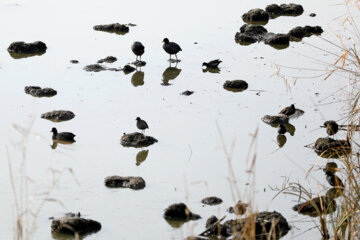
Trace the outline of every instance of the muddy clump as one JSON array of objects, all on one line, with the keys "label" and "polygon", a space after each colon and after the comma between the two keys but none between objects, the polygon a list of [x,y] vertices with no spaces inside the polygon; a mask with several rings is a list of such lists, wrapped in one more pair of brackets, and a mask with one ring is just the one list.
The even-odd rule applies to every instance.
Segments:
[{"label": "muddy clump", "polygon": [[97,232],[101,229],[101,224],[98,222],[90,219],[86,219],[79,217],[61,217],[63,218],[58,218],[53,220],[51,226],[51,230],[52,234],[62,233],[63,234],[69,234],[73,235],[76,233],[80,235],[84,235]]},{"label": "muddy clump", "polygon": [[26,94],[30,94],[31,96],[38,97],[51,97],[56,95],[57,93],[57,91],[51,88],[43,88],[36,86],[26,86],[24,90]]},{"label": "muddy clump", "polygon": [[126,147],[145,147],[153,144],[157,142],[158,142],[158,140],[150,136],[147,136],[143,134],[138,132],[133,132],[135,133],[124,134],[121,138],[121,144]]},{"label": "muddy clump", "polygon": [[54,122],[58,122],[70,120],[74,118],[75,116],[75,114],[73,112],[64,110],[57,110],[53,111],[41,114],[41,118],[42,118],[53,121]]},{"label": "muddy clump", "polygon": [[231,80],[233,81],[228,80],[223,84],[223,88],[229,91],[236,92],[240,92],[246,90],[248,87],[248,83],[246,81],[242,80]]},{"label": "muddy clump", "polygon": [[303,38],[305,37],[309,37],[313,35],[319,35],[323,33],[323,31],[321,27],[319,26],[308,26],[302,27],[298,26],[290,30],[288,34],[290,38],[290,40],[295,41],[299,41]]},{"label": "muddy clump", "polygon": [[269,18],[269,14],[265,11],[261,9],[257,8],[256,9],[252,9],[242,15],[242,18],[244,22],[259,24],[265,24],[268,22]]},{"label": "muddy clump", "polygon": [[270,34],[264,39],[264,43],[270,45],[281,45],[288,46],[290,41],[290,39],[289,35],[285,34]]},{"label": "muddy clump", "polygon": [[101,59],[97,61],[98,64],[106,62],[104,63],[112,63],[117,61],[117,58],[113,56],[108,56],[105,58]]},{"label": "muddy clump", "polygon": [[292,209],[300,214],[309,216],[314,217],[316,217],[323,214],[329,214],[335,211],[336,209],[336,201],[332,198],[330,198],[326,196],[320,196],[322,197],[317,197],[310,200],[306,202],[300,203],[292,207]]},{"label": "muddy clump", "polygon": [[289,3],[291,4],[281,4],[280,6],[276,4],[271,4],[267,6],[266,6],[265,10],[269,15],[271,18],[275,18],[281,16],[300,16],[304,11],[303,7],[301,5],[297,4]]},{"label": "muddy clump", "polygon": [[46,44],[40,41],[38,41],[31,43],[27,43],[20,41],[19,42],[15,42],[11,43],[7,50],[11,54],[36,54],[45,53],[47,48]]},{"label": "muddy clump", "polygon": [[111,33],[124,34],[129,32],[129,27],[126,25],[125,24],[113,23],[114,24],[96,25],[92,28],[97,31],[103,31]]},{"label": "muddy clump", "polygon": [[89,64],[91,65],[86,65],[84,68],[85,71],[92,72],[98,72],[107,70],[107,68],[99,64]]},{"label": "muddy clump", "polygon": [[166,220],[175,220],[182,221],[197,220],[201,218],[200,215],[192,213],[184,203],[177,203],[171,205],[165,209],[164,215],[163,215]]},{"label": "muddy clump", "polygon": [[320,157],[325,158],[339,158],[343,156],[349,155],[351,152],[351,145],[349,141],[347,140],[336,140],[332,138],[326,137],[328,138],[318,138],[315,143],[314,145],[314,149],[315,151]]},{"label": "muddy clump", "polygon": [[144,179],[140,177],[135,177],[129,176],[131,177],[113,176],[108,176],[110,177],[106,177],[104,181],[106,186],[110,188],[129,188],[135,190],[139,190],[144,189],[146,184],[145,183]]},{"label": "muddy clump", "polygon": [[70,63],[74,64],[78,64],[79,62],[80,61],[76,60],[72,59],[74,60],[70,60]]},{"label": "muddy clump", "polygon": [[280,114],[276,115],[265,115],[265,116],[261,118],[263,122],[272,126],[277,126],[281,124],[288,124],[289,120],[289,117],[283,114]]},{"label": "muddy clump", "polygon": [[217,197],[208,197],[203,199],[200,201],[204,204],[209,205],[218,205],[222,203],[223,201],[223,200]]},{"label": "muddy clump", "polygon": [[288,223],[286,219],[279,213],[275,211],[271,212],[264,211],[249,217],[235,220],[230,220],[226,221],[223,225],[231,230],[234,234],[234,239],[241,238],[242,233],[249,230],[248,228],[250,224],[255,224],[255,233],[256,239],[267,239],[275,236],[277,239],[287,234],[291,228]]},{"label": "muddy clump", "polygon": [[241,26],[240,31],[235,34],[235,41],[240,44],[242,44],[244,45],[253,43],[258,42],[263,40],[265,35],[267,32],[267,31],[263,26],[247,24],[245,24]]},{"label": "muddy clump", "polygon": [[189,90],[187,90],[183,92],[182,91],[181,95],[188,96],[192,95],[194,92]]}]

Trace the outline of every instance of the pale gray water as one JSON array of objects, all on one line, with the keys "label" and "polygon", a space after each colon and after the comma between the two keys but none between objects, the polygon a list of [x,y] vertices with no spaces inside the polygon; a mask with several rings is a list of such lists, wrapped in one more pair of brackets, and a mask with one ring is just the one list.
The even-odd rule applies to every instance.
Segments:
[{"label": "pale gray water", "polygon": [[[325,165],[311,150],[302,146],[312,142],[319,136],[325,136],[325,130],[319,128],[325,119],[340,119],[343,103],[315,106],[321,99],[325,103],[334,101],[329,95],[344,84],[344,77],[323,82],[323,77],[300,79],[287,91],[284,81],[272,75],[277,71],[274,64],[319,69],[325,68],[301,53],[333,64],[335,58],[303,43],[291,43],[289,48],[279,51],[261,43],[243,47],[235,43],[234,36],[242,24],[241,15],[253,7],[265,8],[267,1],[140,1],[46,1],[42,0],[22,1],[2,0],[0,4],[0,28],[2,32],[0,42],[0,87],[2,118],[0,125],[0,167],[1,211],[4,217],[0,221],[1,236],[5,239],[11,238],[13,231],[14,202],[12,196],[5,145],[12,154],[10,158],[17,176],[21,151],[13,148],[22,138],[12,126],[13,123],[26,127],[34,119],[26,150],[28,176],[33,180],[29,191],[47,192],[46,179],[50,178],[49,168],[60,170],[71,168],[78,182],[66,171],[51,196],[61,202],[66,208],[55,202],[49,202],[43,207],[37,220],[38,228],[34,239],[51,239],[49,216],[60,216],[69,211],[80,212],[85,216],[102,222],[102,230],[86,239],[181,239],[189,235],[202,232],[207,218],[213,214],[223,216],[226,209],[239,199],[233,199],[230,191],[228,166],[217,129],[217,122],[229,149],[234,138],[236,143],[233,155],[233,167],[244,202],[249,198],[246,185],[252,177],[246,172],[249,168],[246,159],[253,133],[258,128],[254,207],[259,210],[280,211],[294,227],[283,239],[301,239],[320,238],[316,229],[297,236],[313,225],[310,219],[299,215],[290,209],[297,202],[295,197],[281,195],[273,201],[276,192],[269,187],[281,186],[286,176],[292,181],[299,181],[316,192],[323,188],[316,186],[326,182],[322,172],[318,170],[305,180],[307,170],[317,161]],[[298,1],[306,10],[300,17],[282,17],[269,21],[265,28],[274,32],[286,32],[296,26],[321,25],[325,31],[322,37],[337,42],[334,33],[342,21],[335,19],[346,11],[334,1],[305,1]],[[130,48],[133,41],[141,41],[145,46],[144,85],[134,87],[130,81],[133,74],[125,75],[121,72],[90,73],[83,71],[83,67],[109,55],[117,57],[118,61],[107,66],[119,67],[136,59]],[[296,128],[295,137],[287,135],[287,144],[279,151],[276,142],[276,130],[263,123],[260,118],[266,114],[274,114],[292,103],[304,110],[306,114],[291,122]],[[159,140],[157,144],[150,146],[147,158],[140,166],[136,166],[136,156],[140,149],[125,148],[120,145],[121,133],[136,131],[136,116],[146,120],[151,128],[145,132]],[[185,201],[192,211],[203,216],[201,220],[184,224],[181,228],[173,229],[162,217],[163,210],[171,203]],[[177,55],[182,61],[177,66],[181,71],[178,77],[170,82],[171,86],[162,86],[162,75],[169,65],[168,56],[161,47],[164,36],[178,43],[184,50]],[[49,48],[43,56],[14,60],[5,50],[12,41],[44,41]],[[145,190],[107,189],[102,181],[108,175],[143,176],[147,185]],[[51,149],[51,136],[49,132],[54,125],[61,131],[71,131],[77,135],[75,144]],[[137,23],[126,36],[93,31],[93,25],[115,23]],[[54,123],[40,118],[41,113],[60,109],[71,110],[77,115],[72,121]],[[59,94],[52,98],[35,98],[25,94],[23,88],[29,84],[55,88]],[[239,93],[226,92],[222,86],[224,80],[243,79],[249,83],[249,90]],[[218,58],[223,61],[220,74],[202,73],[201,62]],[[225,202],[218,207],[201,206],[201,199],[213,195],[222,198]],[[335,51],[333,47],[315,36],[303,41]],[[291,75],[310,76],[317,74],[292,70]],[[188,98],[179,94],[189,89],[196,92]],[[71,59],[80,60],[79,64],[70,64]],[[335,101],[340,99],[341,92],[335,95]],[[307,16],[312,12],[318,15],[314,18]],[[272,1],[279,4],[285,1]],[[257,95],[258,90],[264,91]]]}]

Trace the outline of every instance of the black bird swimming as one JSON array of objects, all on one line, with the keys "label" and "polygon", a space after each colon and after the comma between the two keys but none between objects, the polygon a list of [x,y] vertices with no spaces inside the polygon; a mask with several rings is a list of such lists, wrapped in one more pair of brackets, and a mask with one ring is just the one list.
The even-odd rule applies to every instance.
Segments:
[{"label": "black bird swimming", "polygon": [[177,55],[178,52],[183,50],[181,48],[177,43],[173,42],[169,42],[169,40],[168,38],[164,38],[163,40],[164,44],[163,43],[163,48],[170,56],[170,61],[171,59],[171,55],[175,55],[176,59],[177,60],[178,60]]},{"label": "black bird swimming", "polygon": [[286,129],[285,125],[284,124],[280,124],[278,128],[278,134],[282,134],[281,135],[285,134],[287,130]]},{"label": "black bird swimming", "polygon": [[344,187],[343,183],[339,177],[338,177],[333,173],[329,171],[326,171],[326,179],[331,186],[338,188],[344,188]]},{"label": "black bird swimming", "polygon": [[75,142],[74,138],[76,135],[72,134],[74,133],[66,132],[62,132],[58,133],[57,129],[53,127],[51,131],[53,133],[52,138],[54,140],[56,140],[68,142]]},{"label": "black bird swimming", "polygon": [[136,118],[137,124],[137,128],[143,132],[146,131],[144,130],[149,128],[147,123],[139,117]]},{"label": "black bird swimming", "polygon": [[283,114],[287,116],[289,116],[295,113],[296,111],[294,104],[291,104],[291,106],[286,107],[279,112],[279,114]]},{"label": "black bird swimming", "polygon": [[324,127],[326,127],[326,131],[329,136],[334,135],[338,132],[338,128],[339,128],[337,123],[335,121],[332,120],[324,122]]},{"label": "black bird swimming", "polygon": [[214,69],[218,68],[218,66],[222,61],[218,59],[215,59],[217,60],[213,60],[208,62],[203,62],[202,66],[207,66],[205,67],[210,68]]},{"label": "black bird swimming", "polygon": [[145,47],[143,46],[141,42],[136,41],[132,44],[131,48],[133,52],[136,56],[136,62],[138,58],[138,56],[140,57],[140,61],[141,61],[141,57],[144,53],[144,51]]}]

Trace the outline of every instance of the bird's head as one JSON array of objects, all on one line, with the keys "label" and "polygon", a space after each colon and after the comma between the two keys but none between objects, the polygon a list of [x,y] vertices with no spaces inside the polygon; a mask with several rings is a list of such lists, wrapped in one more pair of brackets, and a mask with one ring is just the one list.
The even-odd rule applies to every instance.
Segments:
[{"label": "bird's head", "polygon": [[50,132],[55,133],[56,135],[57,131],[57,130],[54,126]]},{"label": "bird's head", "polygon": [[138,121],[141,120],[140,117],[137,117],[138,118],[134,119]]},{"label": "bird's head", "polygon": [[169,43],[169,39],[168,38],[164,38],[163,41],[165,44]]},{"label": "bird's head", "polygon": [[207,66],[208,65],[205,61],[204,63],[203,61],[202,66]]}]

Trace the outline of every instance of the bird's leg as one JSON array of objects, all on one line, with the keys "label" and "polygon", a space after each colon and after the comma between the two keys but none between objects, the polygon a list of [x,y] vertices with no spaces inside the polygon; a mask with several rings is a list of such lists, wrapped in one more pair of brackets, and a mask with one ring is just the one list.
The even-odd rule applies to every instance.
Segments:
[{"label": "bird's leg", "polygon": [[175,54],[176,60],[177,61],[178,61],[177,54]]},{"label": "bird's leg", "polygon": [[169,54],[170,58],[169,59],[171,62],[171,54]]}]

